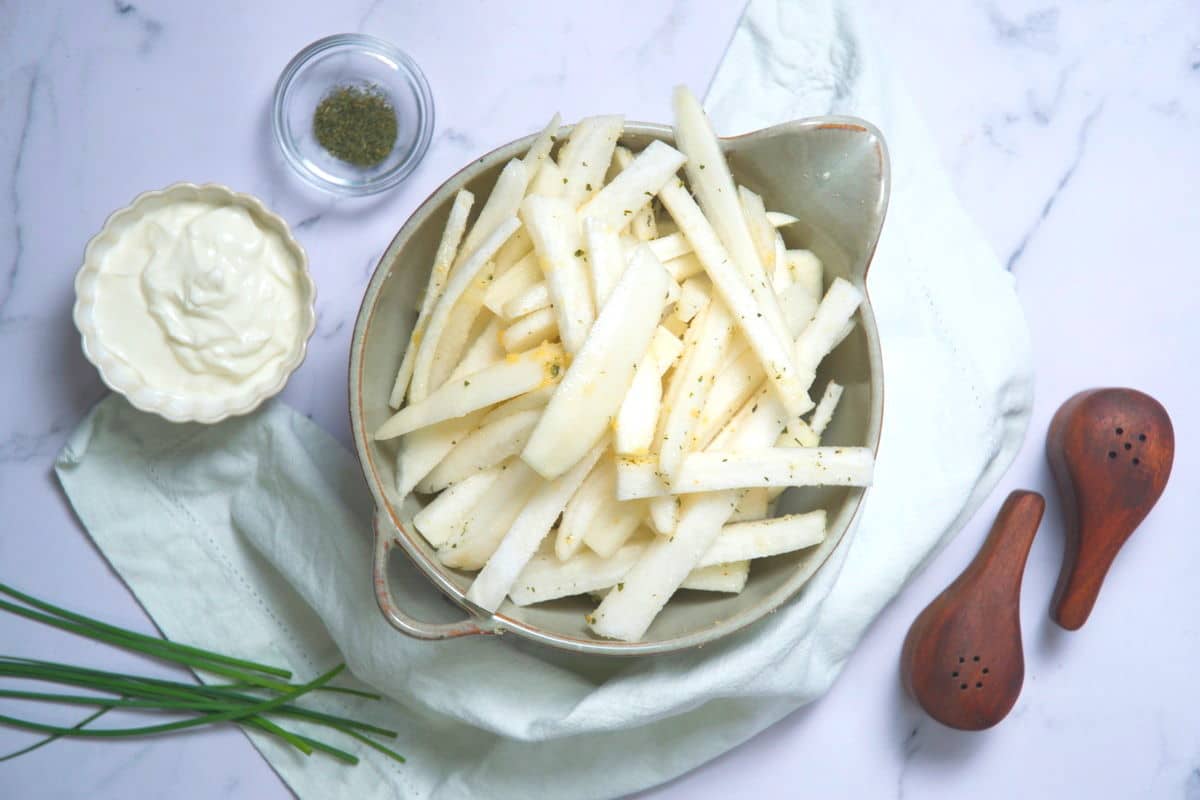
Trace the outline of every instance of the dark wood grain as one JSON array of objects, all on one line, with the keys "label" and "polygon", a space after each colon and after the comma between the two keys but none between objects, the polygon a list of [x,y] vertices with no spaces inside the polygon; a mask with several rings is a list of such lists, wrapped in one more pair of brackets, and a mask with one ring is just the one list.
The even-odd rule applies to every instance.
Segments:
[{"label": "dark wood grain", "polygon": [[1153,507],[1164,490],[1173,464],[1174,436],[1172,424],[1163,406],[1150,396],[1132,389],[1093,389],[1073,396],[1054,415],[1047,438],[1047,456],[1061,494],[1066,518],[1066,540],[1063,564],[1051,605],[1051,617],[1064,628],[1077,630],[1089,617],[1107,573],[1119,550]]},{"label": "dark wood grain", "polygon": [[931,717],[950,727],[965,730],[980,730],[993,726],[1009,713],[1020,693],[1025,675],[1019,611],[1019,598],[1025,562],[1044,511],[1044,498],[1035,492],[1015,491],[1006,499],[982,548],[963,573],[916,618],[905,639],[901,657],[901,679],[907,691]]}]

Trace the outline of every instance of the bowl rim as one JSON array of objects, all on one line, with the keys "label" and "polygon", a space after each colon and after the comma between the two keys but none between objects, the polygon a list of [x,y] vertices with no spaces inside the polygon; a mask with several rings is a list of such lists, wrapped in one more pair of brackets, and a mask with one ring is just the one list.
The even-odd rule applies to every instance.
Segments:
[{"label": "bowl rim", "polygon": [[[795,597],[843,544],[860,520],[871,487],[865,487],[854,501],[854,509],[826,554],[796,570],[783,584],[756,604],[712,624],[672,638],[646,642],[587,639],[547,631],[535,625],[477,607],[415,544],[415,536],[402,522],[398,512],[388,500],[371,451],[372,438],[363,425],[362,353],[381,289],[396,255],[419,225],[453,193],[467,184],[480,172],[502,160],[520,156],[537,136],[536,132],[504,144],[469,162],[430,193],[405,221],[379,259],[361,301],[351,341],[348,386],[352,436],[363,474],[375,504],[376,537],[386,536],[402,548],[409,559],[443,595],[470,614],[470,621],[479,627],[471,632],[484,634],[512,632],[525,639],[562,650],[589,655],[628,656],[663,654],[705,645],[750,626]],[[868,430],[869,446],[877,454],[881,438],[884,400],[883,361],[877,326],[866,282],[886,214],[891,188],[890,162],[884,137],[876,126],[857,117],[828,115],[798,119],[769,128],[809,129],[838,128],[863,132],[875,141],[879,160],[881,189],[876,236],[863,260],[861,276],[853,275],[855,285],[865,294],[859,310],[868,344],[869,376],[872,392]],[[674,143],[673,128],[657,123],[625,121],[623,134],[644,135]],[[754,131],[719,139],[724,145],[758,132]],[[381,520],[392,527],[390,531],[379,530]],[[571,126],[562,126],[559,137],[569,133]]]},{"label": "bowl rim", "polygon": [[[82,262],[74,278],[75,299],[71,317],[80,334],[83,355],[96,368],[102,382],[112,391],[122,395],[136,408],[156,414],[174,423],[195,422],[210,424],[251,412],[267,400],[279,393],[306,358],[308,345],[316,325],[316,288],[309,271],[307,254],[293,235],[285,220],[273,212],[256,196],[235,191],[224,184],[177,182],[160,189],[142,192],[127,205],[112,212],[86,245]],[[243,391],[232,395],[214,409],[206,413],[199,403],[185,404],[182,411],[174,410],[162,393],[140,380],[124,381],[116,376],[130,371],[118,367],[118,359],[108,348],[95,324],[94,315],[95,292],[88,287],[101,273],[101,266],[95,252],[101,242],[120,234],[113,231],[116,225],[136,222],[144,212],[143,207],[152,200],[177,197],[192,199],[214,194],[231,204],[248,209],[258,222],[279,235],[285,248],[294,260],[303,296],[299,311],[304,317],[299,339],[288,358],[281,363],[276,381],[256,391]]]},{"label": "bowl rim", "polygon": [[[346,196],[368,196],[394,187],[410,175],[422,161],[430,145],[435,121],[435,106],[429,82],[417,62],[397,46],[381,38],[361,33],[342,33],[324,37],[307,45],[295,54],[281,72],[273,90],[271,124],[273,137],[290,168],[310,185],[331,193]],[[364,183],[346,184],[331,181],[307,167],[291,136],[287,134],[285,97],[297,74],[314,59],[340,48],[363,51],[386,57],[398,64],[398,70],[416,92],[419,119],[417,135],[410,153],[393,168]]]}]

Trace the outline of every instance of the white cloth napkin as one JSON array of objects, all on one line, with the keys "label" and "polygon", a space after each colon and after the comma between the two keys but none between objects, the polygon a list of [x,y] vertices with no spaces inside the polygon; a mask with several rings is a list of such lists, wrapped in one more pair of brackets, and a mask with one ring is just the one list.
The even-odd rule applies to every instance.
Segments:
[{"label": "white cloth napkin", "polygon": [[[1014,456],[1028,419],[1032,387],[1027,334],[1011,281],[955,202],[925,130],[845,5],[835,0],[754,0],[745,13],[708,96],[717,130],[729,135],[803,115],[852,112],[875,121],[888,137],[895,176],[890,211],[869,281],[884,348],[887,400],[876,482],[858,529],[793,602],[755,626],[703,650],[639,660],[590,660],[559,654],[505,636],[437,644],[410,641],[384,623],[372,597],[368,547],[371,504],[354,459],[308,420],[279,403],[216,426],[174,425],[136,411],[115,396],[102,402],[75,432],[58,459],[59,478],[92,537],[168,637],[288,666],[307,679],[339,659],[391,700],[377,703],[321,698],[321,702],[401,730],[396,747],[410,759],[402,766],[345,741],[365,762],[353,770],[317,756],[306,759],[271,739],[251,734],[255,744],[300,797],[607,798],[668,780],[735,746],[827,689],[870,622],[919,566],[976,508]],[[446,603],[410,568],[406,605],[426,617],[449,614]],[[894,680],[894,664],[880,667],[880,680]]]}]

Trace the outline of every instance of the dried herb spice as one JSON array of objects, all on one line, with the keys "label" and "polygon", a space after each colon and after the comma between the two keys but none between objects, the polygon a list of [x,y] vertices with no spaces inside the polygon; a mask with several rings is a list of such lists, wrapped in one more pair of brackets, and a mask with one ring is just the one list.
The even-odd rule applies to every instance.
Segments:
[{"label": "dried herb spice", "polygon": [[394,147],[398,133],[398,122],[395,110],[383,91],[373,86],[343,86],[334,89],[319,103],[314,113],[313,130],[318,143],[335,158],[357,166],[371,167],[386,159]]}]

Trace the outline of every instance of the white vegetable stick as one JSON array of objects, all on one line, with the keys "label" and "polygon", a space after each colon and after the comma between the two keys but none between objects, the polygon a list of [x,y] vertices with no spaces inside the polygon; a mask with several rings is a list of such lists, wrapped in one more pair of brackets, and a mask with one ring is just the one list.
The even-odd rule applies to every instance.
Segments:
[{"label": "white vegetable stick", "polygon": [[699,563],[700,567],[737,561],[768,557],[813,546],[823,541],[826,533],[826,513],[823,509],[810,512],[754,521],[729,524],[723,528]]},{"label": "white vegetable stick", "polygon": [[655,331],[651,341],[650,352],[655,357],[659,370],[660,376],[672,367],[682,352],[683,344],[681,340],[664,327],[660,325]]},{"label": "white vegetable stick", "polygon": [[560,154],[559,165],[565,178],[563,196],[570,203],[573,210],[601,188],[613,156],[614,149],[623,129],[624,119],[618,115],[591,116],[581,120],[573,127],[568,144]]},{"label": "white vegetable stick", "polygon": [[380,427],[374,436],[380,440],[392,438],[443,420],[462,416],[476,410],[557,381],[563,369],[564,355],[560,345],[545,344],[526,352],[513,355],[503,361],[488,367],[463,379],[453,379],[427,396],[423,401],[409,405],[399,411]]},{"label": "white vegetable stick", "polygon": [[449,377],[455,378],[462,378],[504,359],[506,355],[500,344],[501,321],[493,316],[484,326],[472,342],[468,346],[461,359]]},{"label": "white vegetable stick", "polygon": [[774,394],[764,384],[718,434],[706,449],[710,451],[731,450],[735,451],[761,449],[770,445],[786,427],[784,422],[789,418]]},{"label": "white vegetable stick", "polygon": [[705,448],[763,383],[765,378],[756,354],[748,348],[734,362],[722,370],[711,388],[700,416],[697,437],[700,446]]},{"label": "white vegetable stick", "polygon": [[616,485],[615,494],[618,499],[649,498],[648,508],[650,516],[651,527],[660,534],[670,534],[678,520],[678,514],[668,509],[665,501],[676,499],[658,475],[657,459],[655,454],[647,455],[617,455],[615,465]]},{"label": "white vegetable stick", "polygon": [[[736,331],[725,358],[718,371],[719,376],[725,372],[736,363],[738,359],[746,355],[749,349],[749,345],[739,331]],[[753,360],[753,363],[757,365],[757,360],[751,350],[750,356]],[[759,370],[761,374],[761,368]]]},{"label": "white vegetable stick", "polygon": [[[588,622],[598,635],[630,641],[639,640],[646,632],[654,618],[710,547],[724,524],[735,509],[741,493],[733,490],[704,493],[684,498],[678,525],[671,537],[657,537],[623,580],[624,591],[607,595]],[[783,429],[784,408],[775,393],[762,392],[754,406],[749,406],[728,426],[722,436],[745,451],[768,447]]]},{"label": "white vegetable stick", "polygon": [[529,172],[520,160],[514,159],[505,165],[474,223],[463,240],[451,272],[451,275],[476,254],[477,250],[509,219],[516,216],[528,184]]},{"label": "white vegetable stick", "polygon": [[553,308],[543,308],[518,319],[501,333],[501,342],[506,351],[513,353],[523,351],[544,342],[552,341],[558,337],[557,320]]},{"label": "white vegetable stick", "polygon": [[773,276],[775,271],[775,246],[774,242],[775,230],[766,215],[766,210],[761,197],[743,186],[738,186],[737,191],[748,233],[767,276]]},{"label": "white vegetable stick", "polygon": [[614,495],[615,475],[613,459],[604,455],[593,468],[565,506],[555,543],[555,554],[559,560],[564,561],[576,555],[583,546],[587,532],[598,511]]},{"label": "white vegetable stick", "polygon": [[622,579],[621,591],[610,592],[588,619],[589,625],[598,635],[628,641],[640,640],[655,617],[707,551],[737,503],[738,491],[702,494],[684,499],[679,521],[673,535],[656,537]]},{"label": "white vegetable stick", "polygon": [[[689,366],[695,355],[698,341],[704,329],[709,310],[706,305],[690,324],[681,322],[672,314],[672,321],[677,321],[684,326],[682,351],[678,363],[672,371],[667,379],[660,406],[659,416],[655,429],[655,436],[649,461],[655,465],[657,475],[658,451],[664,436],[669,436],[668,426],[670,425],[672,410],[678,403],[682,393],[692,388],[687,385],[691,371]],[[653,509],[654,528],[661,533],[670,533],[670,519],[665,509]]]},{"label": "white vegetable stick", "polygon": [[703,264],[693,253],[689,253],[664,263],[664,266],[675,280],[680,282],[704,272]]},{"label": "white vegetable stick", "polygon": [[521,260],[532,253],[532,240],[522,226],[501,247],[492,260],[495,268],[494,273],[497,279],[508,271]]},{"label": "white vegetable stick", "polygon": [[799,447],[812,448],[820,445],[820,437],[806,422],[800,419],[795,419],[790,421],[787,427],[777,440],[776,447]]},{"label": "white vegetable stick", "polygon": [[652,343],[651,351],[646,354],[639,365],[629,389],[622,401],[614,428],[614,451],[622,455],[647,454],[652,446],[659,416],[662,397],[661,369],[655,356]]},{"label": "white vegetable stick", "polygon": [[863,299],[862,293],[850,283],[840,278],[836,278],[818,307],[812,321],[797,338],[795,344],[796,361],[806,373],[814,375],[818,365],[846,335],[843,331]]},{"label": "white vegetable stick", "polygon": [[[701,417],[701,428],[706,432],[698,438],[707,443],[716,433],[765,379],[757,358],[742,337],[736,335],[718,372],[718,376]],[[785,290],[780,299],[790,333],[797,336],[809,322],[816,310],[817,304],[808,294],[804,287],[792,285]]]},{"label": "white vegetable stick", "polygon": [[750,450],[711,450],[690,453],[684,458],[677,477],[668,487],[652,462],[634,457],[621,457],[618,471],[617,498],[625,500],[756,487],[793,486],[867,486],[871,482],[873,457],[869,448],[847,447],[763,447]]},{"label": "white vegetable stick", "polygon": [[620,172],[626,169],[633,162],[634,156],[631,150],[619,144],[614,150],[611,169],[607,183],[617,176]]},{"label": "white vegetable stick", "polygon": [[823,270],[821,262],[810,250],[788,250],[787,255],[787,260],[794,282],[805,287],[814,300],[819,302],[823,294]]},{"label": "white vegetable stick", "polygon": [[769,494],[767,489],[757,488],[749,489],[743,494],[730,520],[731,523],[764,519],[767,515],[769,510]]},{"label": "white vegetable stick", "polygon": [[708,305],[711,299],[712,282],[705,276],[698,275],[683,282],[676,308],[676,315],[685,322],[690,322],[702,308]]},{"label": "white vegetable stick", "polygon": [[412,375],[416,354],[434,306],[441,295],[464,232],[474,197],[469,191],[461,190],[456,195],[434,258],[432,269],[418,317],[415,323],[394,384],[390,398],[390,406],[397,409],[402,403]]},{"label": "white vegetable stick", "polygon": [[670,278],[647,246],[643,245],[637,249],[547,407],[521,457],[542,476],[549,479],[562,474],[598,442],[608,429],[632,381],[635,366],[645,354],[657,325]]},{"label": "white vegetable stick", "polygon": [[461,440],[446,456],[416,487],[420,493],[431,493],[441,491],[479,472],[493,467],[520,452],[542,412],[538,409],[531,409],[502,417],[490,423],[481,425]]},{"label": "white vegetable stick", "polygon": [[[658,238],[658,228],[652,202],[645,206],[632,216],[632,221],[629,227],[634,238],[643,242],[649,242]],[[633,155],[627,148],[618,147],[614,153],[613,163],[617,168],[618,173],[628,167],[633,162]]]},{"label": "white vegetable stick", "polygon": [[548,287],[544,281],[534,285],[509,301],[504,305],[502,317],[510,321],[547,307],[551,305]]},{"label": "white vegetable stick", "polygon": [[672,312],[664,317],[660,326],[677,338],[685,336],[688,329],[689,325]]},{"label": "white vegetable stick", "polygon": [[843,386],[831,380],[827,385],[825,390],[812,415],[810,426],[814,433],[818,436],[822,435],[830,422],[844,391]]},{"label": "white vegetable stick", "polygon": [[601,444],[595,447],[570,470],[552,481],[543,483],[536,488],[479,574],[468,589],[467,598],[488,611],[495,611],[501,603],[567,503],[601,455],[605,445]]},{"label": "white vegetable stick", "polygon": [[489,286],[484,296],[484,305],[495,314],[502,315],[504,305],[512,299],[543,280],[543,275],[535,254],[531,252],[519,261],[510,269],[497,277]]},{"label": "white vegetable stick", "polygon": [[[478,279],[486,273],[488,261],[500,246],[520,226],[516,217],[510,217],[498,225],[492,233],[466,262],[459,265],[453,270],[442,294],[430,315],[429,322],[415,358],[409,394],[410,403],[423,401],[436,386],[431,384],[431,375],[440,340],[452,312],[458,303],[477,286]],[[465,304],[474,305],[474,298],[468,298]],[[453,357],[456,364],[460,353],[454,353]]]},{"label": "white vegetable stick", "polygon": [[640,241],[647,242],[657,238],[658,234],[656,219],[652,203],[639,210],[633,217],[631,228],[633,235]]},{"label": "white vegetable stick", "polygon": [[667,292],[664,305],[669,306],[674,304],[678,301],[681,289],[680,285],[668,277]]},{"label": "white vegetable stick", "polygon": [[617,501],[610,496],[597,511],[584,535],[584,542],[592,551],[603,557],[610,557],[631,537],[641,524],[645,511],[642,503],[632,502],[627,503]]},{"label": "white vegetable stick", "polygon": [[[480,411],[455,419],[451,419],[411,433],[402,438],[397,459],[397,488],[401,496],[407,496],[415,487],[442,459],[452,447],[485,419],[484,412]],[[499,343],[499,321],[494,318],[471,346],[450,378],[457,379],[478,371],[501,359],[504,355]]]},{"label": "white vegetable stick", "polygon": [[[802,419],[794,419],[789,422],[788,426],[776,441],[776,447],[818,447],[821,442],[821,434],[828,421],[822,422],[822,431],[817,431]],[[768,492],[769,498],[772,502],[776,499],[785,491],[787,487],[772,487]],[[818,408],[823,404],[827,404],[832,385],[832,381],[818,404]],[[813,420],[817,419],[818,411],[814,411]],[[827,413],[831,416],[833,409],[828,407]],[[840,386],[837,393],[840,397]],[[823,416],[827,412],[820,412]]]},{"label": "white vegetable stick", "polygon": [[683,326],[681,354],[676,365],[667,382],[663,396],[663,406],[659,424],[656,430],[660,437],[666,424],[670,409],[677,401],[684,386],[689,363],[693,356],[708,313],[707,304],[693,319],[690,323],[685,323],[674,314],[668,318],[667,323],[677,322]]},{"label": "white vegetable stick", "polygon": [[778,228],[787,226],[795,223],[800,220],[796,217],[785,213],[768,211],[767,217],[773,227]]},{"label": "white vegetable stick", "polygon": [[787,257],[787,251],[781,235],[775,233],[774,241],[775,256],[772,277],[772,287],[778,297],[793,284],[793,277]]},{"label": "white vegetable stick", "polygon": [[[621,548],[611,557],[606,559],[590,552],[585,552],[565,563],[544,554],[535,556],[518,577],[510,592],[510,597],[516,605],[523,606],[570,596],[595,593],[606,594],[611,590],[624,590],[622,579],[645,550],[645,543],[628,543]],[[688,574],[680,588],[708,591],[739,592],[744,587],[749,569],[748,561],[700,568]]]},{"label": "white vegetable stick", "polygon": [[523,160],[530,181],[536,180],[540,170],[549,159],[549,154],[555,143],[555,139],[561,122],[560,115],[556,112],[547,124],[533,141]]},{"label": "white vegetable stick", "polygon": [[[701,447],[707,446],[721,429],[763,382],[765,378],[756,355],[742,342],[741,352],[736,352],[733,344],[729,349],[731,360],[727,359],[719,371],[700,417],[697,441]],[[816,304],[803,287],[793,285],[784,292],[781,301],[790,333],[797,336],[808,323],[816,309]]]},{"label": "white vegetable stick", "polygon": [[687,360],[686,369],[679,374],[682,380],[681,390],[670,407],[666,423],[659,436],[659,467],[664,479],[672,481],[676,478],[685,454],[699,447],[695,439],[697,423],[734,330],[734,321],[721,300],[715,300],[707,307],[693,353]]},{"label": "white vegetable stick", "polygon": [[630,543],[622,547],[610,558],[602,558],[587,549],[566,561],[561,561],[552,555],[540,554],[533,557],[517,578],[509,593],[513,602],[520,606],[607,589],[618,584],[644,551],[646,545]]},{"label": "white vegetable stick", "polygon": [[559,164],[563,164],[572,159],[572,155],[573,151],[582,140],[586,132],[586,127],[581,131],[581,127],[588,118],[584,118],[572,126],[570,131],[566,136],[555,157]]},{"label": "white vegetable stick", "polygon": [[493,553],[532,493],[545,482],[517,458],[507,463],[479,501],[458,535],[439,548],[437,557],[447,566],[471,570],[481,569]]},{"label": "white vegetable stick", "polygon": [[451,312],[441,331],[430,368],[427,385],[430,391],[446,382],[452,372],[456,370],[471,340],[472,334],[478,327],[484,286],[494,274],[493,262],[488,262],[476,283],[467,290]]},{"label": "white vegetable stick", "polygon": [[595,318],[595,313],[586,270],[582,258],[581,235],[578,218],[569,203],[564,198],[549,198],[535,195],[525,199],[521,209],[522,219],[533,240],[539,263],[545,276],[557,318],[559,330],[565,350],[573,354],[578,352]]},{"label": "white vegetable stick", "polygon": [[583,238],[586,250],[593,297],[597,310],[602,309],[623,271],[625,266],[625,260],[618,234],[609,226],[588,216],[582,221]]},{"label": "white vegetable stick", "polygon": [[479,501],[501,472],[501,467],[497,466],[492,468],[473,474],[442,492],[413,517],[413,524],[432,547],[440,547],[461,531],[463,524],[473,512]]},{"label": "white vegetable stick", "polygon": [[626,226],[631,220],[632,216],[650,204],[653,197],[664,185],[675,180],[674,175],[686,160],[682,152],[656,139],[636,156],[633,161],[581,208],[579,213],[582,218],[591,217],[617,230]]},{"label": "white vegetable stick", "polygon": [[698,100],[686,87],[680,86],[674,91],[675,130],[677,144],[688,158],[686,169],[690,184],[708,220],[748,286],[766,323],[781,343],[790,342],[781,312],[768,282],[768,275],[754,245],[731,174],[718,140]]},{"label": "white vegetable stick", "polygon": [[553,158],[547,158],[535,178],[531,181],[526,196],[537,195],[551,197],[561,197],[564,193],[565,186],[563,173]]},{"label": "white vegetable stick", "polygon": [[647,242],[657,258],[665,264],[668,261],[692,253],[692,245],[682,233],[677,232],[669,235],[660,237]]},{"label": "white vegetable stick", "polygon": [[807,288],[798,284],[792,284],[783,290],[780,296],[780,301],[788,329],[793,338],[798,337],[814,316],[820,300],[812,297]]},{"label": "white vegetable stick", "polygon": [[397,491],[401,497],[407,496],[416,486],[445,456],[457,443],[479,425],[484,416],[483,410],[413,431],[402,438],[397,458]]},{"label": "white vegetable stick", "polygon": [[[734,316],[743,334],[759,358],[765,373],[781,400],[792,416],[799,416],[811,403],[803,386],[812,379],[799,374],[795,364],[790,340],[785,343],[761,314],[760,305],[738,272],[703,214],[681,183],[673,182],[661,190],[659,195],[672,216],[693,245],[697,256],[712,280],[714,287]],[[772,293],[771,300],[779,308]]]},{"label": "white vegetable stick", "polygon": [[480,426],[485,425],[513,414],[532,409],[540,410],[544,408],[554,390],[554,385],[546,385],[527,393],[519,395],[497,406],[488,412],[480,421]]},{"label": "white vegetable stick", "polygon": [[[649,512],[649,519],[651,526],[659,535],[672,535],[678,523],[680,506],[679,498],[675,496],[651,497],[647,504]],[[621,462],[617,466],[619,484],[620,478]]]},{"label": "white vegetable stick", "polygon": [[748,560],[739,561],[696,568],[686,576],[679,588],[686,589],[737,594],[741,592],[748,581],[750,565]]},{"label": "white vegetable stick", "polygon": [[[785,553],[819,544],[824,539],[825,511],[818,511],[752,523],[725,525],[700,560],[700,565],[687,574],[679,587],[699,590],[736,592],[744,587],[749,568],[749,559]],[[623,579],[646,550],[646,545],[639,542],[624,545],[611,558],[603,558],[591,553],[583,553],[565,563],[545,554],[534,557],[522,572],[511,590],[512,600],[519,606],[618,587],[625,591]],[[729,561],[718,561],[727,556]]]}]

